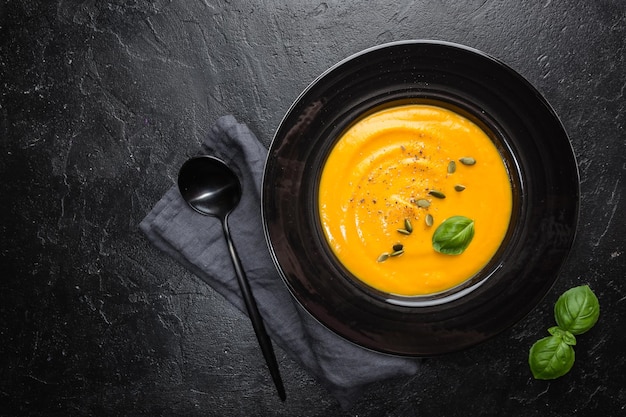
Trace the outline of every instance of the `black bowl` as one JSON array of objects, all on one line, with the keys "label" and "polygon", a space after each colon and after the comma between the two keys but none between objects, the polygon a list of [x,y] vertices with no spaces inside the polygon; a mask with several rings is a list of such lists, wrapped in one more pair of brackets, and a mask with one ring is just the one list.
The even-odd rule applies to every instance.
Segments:
[{"label": "black bowl", "polygon": [[[267,242],[278,270],[294,297],[321,323],[344,338],[364,347],[386,353],[411,356],[430,356],[460,350],[484,341],[519,321],[543,298],[553,284],[574,240],[579,207],[579,179],[577,166],[567,134],[554,111],[536,90],[516,72],[497,60],[471,48],[451,43],[434,41],[405,41],[381,45],[356,54],[332,67],[311,84],[294,103],[282,121],[271,144],[263,178],[262,211]],[[503,243],[491,262],[478,274],[461,285],[439,294],[415,297],[394,296],[372,289],[351,275],[335,257],[326,242],[320,223],[317,203],[320,175],[327,155],[342,132],[358,119],[382,108],[409,103],[433,104],[450,109],[470,119],[486,132],[499,150],[509,171],[514,196],[511,223]]]}]

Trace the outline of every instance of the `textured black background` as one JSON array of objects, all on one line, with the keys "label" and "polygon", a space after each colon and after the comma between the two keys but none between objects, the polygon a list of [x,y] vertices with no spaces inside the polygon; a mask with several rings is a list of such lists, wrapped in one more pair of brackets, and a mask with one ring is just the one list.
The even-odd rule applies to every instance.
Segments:
[{"label": "textured black background", "polygon": [[[626,414],[626,273],[626,204],[622,193],[626,184],[625,87],[626,4],[620,0],[468,0],[408,1],[202,0],[52,1],[18,0],[0,2],[0,350],[0,415],[327,416],[617,416]],[[268,144],[284,113],[302,89],[329,66],[359,50],[388,41],[421,38],[447,40],[478,48],[503,60],[534,84],[555,108],[570,135],[580,169],[582,198],[579,228],[573,251],[551,293],[527,318],[486,344],[457,354],[425,360],[419,376],[373,385],[351,411],[344,411],[305,371],[277,350],[289,400],[282,404],[277,398],[247,318],[201,281],[153,248],[138,231],[137,224],[175,180],[181,162],[194,153],[208,128],[220,115],[233,114]],[[578,338],[577,361],[569,375],[552,382],[534,381],[526,363],[528,347],[552,325],[552,304],[564,289],[588,282],[600,298],[603,314],[595,329]]]}]

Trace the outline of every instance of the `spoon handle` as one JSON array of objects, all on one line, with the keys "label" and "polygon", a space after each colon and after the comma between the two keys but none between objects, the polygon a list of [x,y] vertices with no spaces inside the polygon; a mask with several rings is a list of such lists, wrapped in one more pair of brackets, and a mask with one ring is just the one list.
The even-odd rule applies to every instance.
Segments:
[{"label": "spoon handle", "polygon": [[227,217],[221,221],[224,233],[239,285],[247,310],[264,357],[268,366],[270,373],[279,395],[282,401],[285,401],[286,397],[285,391],[270,337],[268,335],[247,278],[236,250],[231,237],[227,222]]}]

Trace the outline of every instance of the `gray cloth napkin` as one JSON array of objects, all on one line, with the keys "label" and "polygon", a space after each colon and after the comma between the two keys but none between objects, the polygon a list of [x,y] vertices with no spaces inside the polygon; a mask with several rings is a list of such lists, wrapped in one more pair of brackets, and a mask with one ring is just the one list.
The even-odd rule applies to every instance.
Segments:
[{"label": "gray cloth napkin", "polygon": [[[351,407],[368,384],[390,378],[412,375],[418,371],[418,361],[377,353],[357,346],[338,336],[323,326],[308,314],[291,295],[279,275],[271,259],[264,236],[260,211],[261,182],[267,151],[245,124],[238,123],[234,116],[223,116],[214,124],[200,152],[221,158],[236,171],[242,181],[243,197],[229,219],[231,234],[239,254],[245,254],[241,260],[268,332],[273,342],[313,375],[338,401],[344,409]],[[140,224],[140,228],[154,245],[189,269],[246,314],[219,220],[201,215],[190,209],[183,200],[176,185],[173,185]],[[289,399],[289,382],[285,381],[287,393]]]}]

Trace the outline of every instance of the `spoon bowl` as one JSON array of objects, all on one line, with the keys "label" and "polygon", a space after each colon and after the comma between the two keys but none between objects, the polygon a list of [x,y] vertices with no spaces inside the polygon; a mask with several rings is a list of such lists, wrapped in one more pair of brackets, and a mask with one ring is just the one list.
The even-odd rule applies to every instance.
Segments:
[{"label": "spoon bowl", "polygon": [[228,225],[228,217],[240,201],[242,190],[241,184],[236,174],[221,160],[215,157],[207,155],[202,155],[187,160],[180,169],[178,179],[178,187],[183,198],[191,208],[200,214],[219,218],[221,222],[228,249],[248,314],[279,396],[284,402],[286,395],[271,341],[265,327],[243,267],[232,240]]},{"label": "spoon bowl", "polygon": [[233,171],[222,161],[217,158],[208,155],[189,159],[180,170],[178,180],[179,187],[181,194],[187,203],[195,210],[201,214],[224,218],[237,206],[242,193],[240,181]]}]

